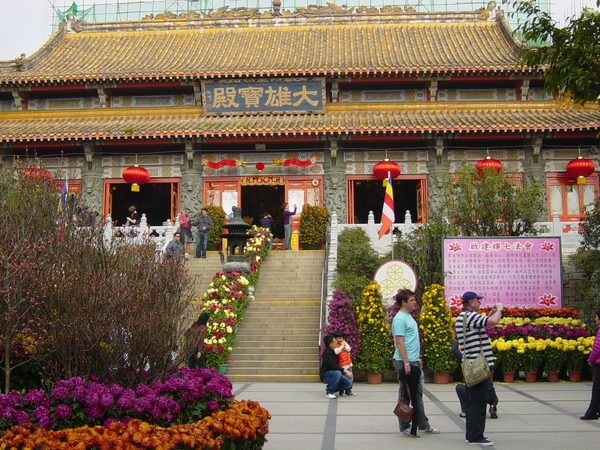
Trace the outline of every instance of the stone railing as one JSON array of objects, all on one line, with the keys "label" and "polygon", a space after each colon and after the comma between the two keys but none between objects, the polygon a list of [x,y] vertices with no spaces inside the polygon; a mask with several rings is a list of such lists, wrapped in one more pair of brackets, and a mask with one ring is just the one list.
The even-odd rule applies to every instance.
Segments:
[{"label": "stone railing", "polygon": [[154,242],[156,246],[156,250],[157,254],[162,254],[166,246],[173,238],[174,232],[179,226],[178,222],[170,222],[170,220],[164,222],[162,226],[148,226],[146,215],[142,213],[139,226],[118,226],[114,224],[110,215],[106,215],[104,230],[104,242],[109,245],[133,245],[150,242]]}]

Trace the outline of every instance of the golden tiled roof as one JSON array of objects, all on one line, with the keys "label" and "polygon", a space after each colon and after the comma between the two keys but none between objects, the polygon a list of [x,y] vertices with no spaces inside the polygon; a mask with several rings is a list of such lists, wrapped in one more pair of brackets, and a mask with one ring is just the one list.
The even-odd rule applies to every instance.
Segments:
[{"label": "golden tiled roof", "polygon": [[340,14],[334,11],[330,14],[245,17],[227,16],[186,19],[95,24],[80,23],[69,33],[64,26],[36,53],[22,62],[0,62],[0,84],[47,83],[64,83],[72,81],[160,80],[176,80],[201,78],[326,75],[411,74],[502,72],[522,71],[517,66],[519,46],[502,16],[494,20],[486,20],[481,11],[462,13]]},{"label": "golden tiled roof", "polygon": [[199,113],[197,108],[170,108],[167,115],[164,109],[122,109],[118,111],[96,110],[77,111],[76,115],[71,112],[12,112],[0,114],[0,142],[66,141],[73,140],[126,140],[172,138],[183,138],[301,136],[320,134],[379,135],[391,135],[433,133],[481,134],[485,133],[586,131],[600,129],[600,112],[597,107],[568,109],[555,108],[553,102],[515,103],[495,104],[487,107],[458,105],[452,108],[444,109],[432,104],[399,105],[381,104],[362,105],[360,109],[340,105],[328,105],[326,114],[208,117]]}]

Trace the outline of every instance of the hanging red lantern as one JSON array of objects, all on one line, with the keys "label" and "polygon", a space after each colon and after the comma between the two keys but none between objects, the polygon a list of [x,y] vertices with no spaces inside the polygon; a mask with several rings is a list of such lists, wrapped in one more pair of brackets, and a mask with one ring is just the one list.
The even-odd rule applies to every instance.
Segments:
[{"label": "hanging red lantern", "polygon": [[139,192],[140,190],[139,186],[145,184],[149,181],[150,177],[149,171],[142,167],[136,165],[128,167],[124,170],[122,176],[125,181],[131,185],[131,192]]},{"label": "hanging red lantern", "polygon": [[484,177],[485,173],[485,169],[494,170],[497,174],[503,169],[503,165],[500,161],[490,157],[489,155],[485,159],[481,160],[476,163],[475,167],[481,177]]},{"label": "hanging red lantern", "polygon": [[255,166],[258,171],[261,172],[265,167],[264,163],[260,162],[257,162]]},{"label": "hanging red lantern", "polygon": [[375,164],[373,168],[373,174],[378,178],[384,180],[388,179],[388,171],[390,174],[393,180],[400,175],[401,171],[399,164],[390,160],[386,158],[386,159]]},{"label": "hanging red lantern", "polygon": [[577,184],[581,185],[585,184],[585,177],[589,176],[594,172],[595,168],[593,161],[583,158],[580,156],[576,159],[572,160],[567,164],[566,169],[568,175],[577,178]]},{"label": "hanging red lantern", "polygon": [[31,179],[42,181],[49,181],[53,179],[52,174],[47,170],[40,168],[32,167],[34,168],[29,168],[24,171],[24,176]]}]

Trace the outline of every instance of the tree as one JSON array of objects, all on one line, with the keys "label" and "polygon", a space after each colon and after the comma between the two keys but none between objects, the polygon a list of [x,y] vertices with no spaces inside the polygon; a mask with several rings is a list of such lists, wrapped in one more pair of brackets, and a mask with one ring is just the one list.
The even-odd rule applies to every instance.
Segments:
[{"label": "tree", "polygon": [[440,214],[454,226],[457,235],[468,236],[510,236],[537,235],[539,231],[534,224],[541,220],[545,211],[545,206],[541,190],[536,184],[523,182],[522,186],[506,172],[484,169],[484,173],[480,173],[473,167],[463,163],[453,175],[448,175],[442,184],[441,195],[443,199]]},{"label": "tree", "polygon": [[[600,102],[600,11],[586,8],[579,17],[573,17],[565,27],[559,27],[549,14],[541,10],[533,0],[519,0],[512,3],[518,13],[524,13],[527,17],[527,22],[520,24],[517,29],[528,42],[550,42],[550,44],[537,47],[527,47],[521,52],[522,64],[528,66],[544,70],[546,87],[555,95],[561,95],[568,92],[576,103],[581,104],[588,102]],[[600,0],[595,4],[600,7]]]},{"label": "tree", "polygon": [[40,302],[40,293],[35,288],[35,281],[45,265],[45,255],[43,250],[48,240],[48,233],[55,235],[57,231],[56,220],[58,201],[58,197],[51,179],[41,176],[42,170],[31,170],[26,174],[24,167],[13,173],[0,170],[0,338],[2,346],[0,354],[1,369],[4,376],[4,393],[10,389],[12,371],[30,363],[34,357],[39,357],[37,350],[41,332],[34,319],[34,313]]},{"label": "tree", "polygon": [[570,256],[570,260],[576,269],[584,274],[578,285],[578,292],[580,296],[581,305],[580,309],[583,314],[583,319],[592,330],[596,327],[594,319],[596,310],[600,304],[600,197],[598,197],[593,204],[586,208],[585,220],[580,223],[580,233],[583,238],[582,243],[577,252]]},{"label": "tree", "polygon": [[0,368],[4,375],[4,392],[12,389],[11,376],[14,369],[38,363],[44,378],[51,381],[74,376],[92,376],[102,381],[109,379],[127,386],[161,377],[189,356],[177,353],[188,325],[194,283],[185,266],[170,260],[162,262],[157,258],[155,244],[149,241],[142,245],[128,245],[117,238],[111,242],[105,241],[102,227],[77,228],[75,218],[76,197],[66,203],[67,211],[61,211],[55,182],[18,169],[14,172],[0,171]]}]

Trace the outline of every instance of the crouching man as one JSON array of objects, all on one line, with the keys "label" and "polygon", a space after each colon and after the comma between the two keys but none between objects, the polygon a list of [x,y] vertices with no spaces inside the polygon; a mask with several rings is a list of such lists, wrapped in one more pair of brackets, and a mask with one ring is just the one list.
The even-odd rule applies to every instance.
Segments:
[{"label": "crouching man", "polygon": [[338,365],[338,358],[334,350],[337,346],[337,342],[335,338],[332,334],[327,334],[324,339],[325,349],[321,358],[321,364],[319,372],[319,376],[321,381],[326,384],[326,398],[332,399],[336,399],[336,393],[340,391],[351,390],[353,384],[352,377],[352,373],[348,369],[344,369]]}]

